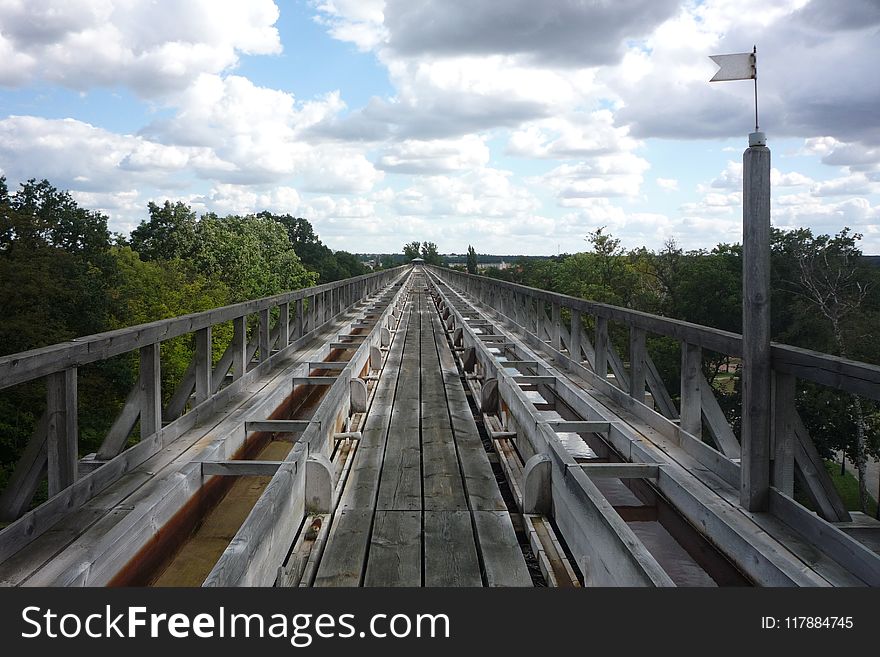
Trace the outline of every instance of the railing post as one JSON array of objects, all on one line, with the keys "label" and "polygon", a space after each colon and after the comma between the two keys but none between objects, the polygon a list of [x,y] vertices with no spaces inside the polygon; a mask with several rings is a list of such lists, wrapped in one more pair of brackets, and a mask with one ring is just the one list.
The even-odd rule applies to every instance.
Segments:
[{"label": "railing post", "polygon": [[700,439],[702,431],[701,370],[702,351],[700,346],[684,342],[681,346],[682,361],[681,366],[681,392],[680,415],[680,429]]},{"label": "railing post", "polygon": [[644,329],[634,326],[630,326],[630,396],[641,403],[645,403],[646,355],[646,337]]},{"label": "railing post", "polygon": [[78,439],[77,368],[73,367],[48,375],[46,392],[47,404],[47,417],[48,493],[51,497],[77,481]]},{"label": "railing post", "polygon": [[742,419],[741,505],[749,511],[762,511],[767,509],[769,501],[770,463],[770,397],[771,389],[770,311],[770,150],[764,145],[762,133],[751,133],[749,147],[743,154],[743,339]]},{"label": "railing post", "polygon": [[269,309],[267,308],[260,311],[259,316],[259,361],[262,362],[269,358],[270,345]]},{"label": "railing post", "polygon": [[796,411],[795,403],[796,385],[796,377],[790,374],[778,372],[774,372],[773,383],[773,438],[774,445],[773,456],[773,485],[778,489],[789,496],[793,495],[794,475],[794,453],[795,427],[793,415]]},{"label": "railing post", "polygon": [[607,318],[601,316],[597,316],[596,323],[595,348],[595,372],[603,381],[607,379],[608,367],[607,363],[608,355],[608,327]]},{"label": "railing post", "polygon": [[582,361],[581,354],[582,332],[582,316],[580,310],[571,309],[570,334],[569,357],[576,363],[580,364]]},{"label": "railing post", "polygon": [[560,328],[561,320],[561,309],[558,303],[553,302],[551,305],[551,345],[555,350],[560,351],[562,346],[561,343],[561,332]]},{"label": "railing post", "polygon": [[161,384],[160,343],[154,343],[140,348],[139,386],[140,404],[140,431],[142,439],[158,432],[161,428]]},{"label": "railing post", "polygon": [[247,370],[247,345],[246,316],[242,316],[233,319],[233,332],[232,345],[233,353],[232,374],[234,380],[243,377]]},{"label": "railing post", "polygon": [[279,305],[279,315],[278,324],[279,330],[278,349],[281,350],[285,349],[289,345],[290,331],[290,302],[286,302]]},{"label": "railing post", "polygon": [[212,395],[212,328],[209,326],[197,331],[195,335],[195,404],[197,405],[207,400]]}]

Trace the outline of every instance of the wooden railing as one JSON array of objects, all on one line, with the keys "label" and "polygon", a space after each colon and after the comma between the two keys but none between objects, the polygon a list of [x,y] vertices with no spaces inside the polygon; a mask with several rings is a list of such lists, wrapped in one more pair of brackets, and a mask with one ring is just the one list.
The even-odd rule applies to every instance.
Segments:
[{"label": "wooden railing", "polygon": [[[303,344],[310,336],[345,310],[402,274],[402,267],[201,312],[89,336],[17,354],[0,357],[0,389],[46,378],[46,407],[0,499],[0,520],[15,520],[26,511],[43,478],[48,477],[49,501],[35,510],[36,516],[57,514],[58,509],[77,506],[166,446],[267,367],[279,354]],[[135,351],[139,354],[138,380],[93,458],[81,462],[79,450],[77,375],[79,367]],[[161,342],[194,333],[195,353],[182,379],[163,407],[160,355]],[[215,365],[212,352],[212,327],[232,322],[232,340]],[[140,427],[140,439],[133,447],[125,448],[137,423]],[[256,316],[254,334],[248,339],[248,326],[250,317]]]},{"label": "wooden railing", "polygon": [[[432,272],[454,288],[473,297],[494,310],[552,352],[556,360],[566,368],[576,368],[587,375],[617,403],[672,440],[736,489],[740,486],[740,444],[701,369],[703,349],[736,358],[742,356],[742,338],[739,334],[448,269],[432,267]],[[840,499],[820,457],[794,405],[798,379],[874,400],[880,400],[880,366],[864,363],[773,342],[772,348],[773,394],[770,400],[773,432],[771,507],[785,514],[799,513],[792,499],[796,477],[819,515],[829,521],[849,521],[850,516]],[[681,344],[681,385],[678,405],[668,392],[646,346],[647,335],[666,336]],[[610,338],[610,327],[621,326],[628,332],[628,364],[618,353]],[[591,318],[592,336],[583,320]],[[703,427],[707,428],[710,444],[704,440]]]}]

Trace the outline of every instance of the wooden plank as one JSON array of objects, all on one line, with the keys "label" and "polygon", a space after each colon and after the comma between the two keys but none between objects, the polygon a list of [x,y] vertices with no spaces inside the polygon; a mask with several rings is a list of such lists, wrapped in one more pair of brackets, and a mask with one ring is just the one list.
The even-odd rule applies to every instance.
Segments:
[{"label": "wooden plank", "polygon": [[52,374],[47,377],[46,387],[47,407],[46,413],[47,419],[46,432],[48,487],[49,496],[53,496],[77,481],[78,442],[77,368],[69,368],[63,371]]},{"label": "wooden plank", "polygon": [[700,346],[682,342],[681,349],[681,398],[680,429],[699,439],[702,435],[702,405],[701,374],[702,352]]},{"label": "wooden plank", "polygon": [[523,554],[519,546],[514,528],[509,513],[505,511],[475,511],[472,513],[478,541],[478,547],[483,562],[487,586],[492,587],[529,587],[533,585]]},{"label": "wooden plank", "polygon": [[140,395],[140,432],[142,440],[146,437],[156,433],[162,428],[160,344],[153,344],[141,348],[140,353],[139,383]]},{"label": "wooden plank", "polygon": [[46,472],[47,462],[47,414],[44,412],[38,421],[33,432],[20,456],[3,492],[0,498],[0,521],[13,521],[20,517],[31,502]]},{"label": "wooden plank", "polygon": [[334,384],[338,380],[338,376],[295,376],[292,380],[294,386],[302,385],[309,386],[329,386]]},{"label": "wooden plank", "polygon": [[659,472],[659,464],[635,463],[590,463],[577,466],[590,477],[611,478],[621,479],[640,478],[657,479]]},{"label": "wooden plank", "polygon": [[677,419],[679,416],[674,403],[668,391],[658,370],[649,353],[646,353],[645,361],[646,371],[646,379],[649,390],[654,400],[655,405],[661,414],[670,419]]},{"label": "wooden plank", "polygon": [[277,347],[280,351],[284,349],[289,345],[290,339],[290,302],[284,302],[279,305],[279,316],[277,324],[278,330],[278,338]]},{"label": "wooden plank", "polygon": [[421,521],[421,511],[376,511],[369,547],[364,585],[370,587],[417,587],[422,585]]},{"label": "wooden plank", "polygon": [[602,421],[563,420],[562,420],[548,420],[547,423],[550,428],[557,432],[588,433],[598,433],[607,434],[610,429],[610,422]]},{"label": "wooden plank", "polygon": [[195,339],[195,353],[194,357],[195,367],[195,404],[197,405],[207,400],[213,392],[212,383],[212,330],[210,326],[196,332]]},{"label": "wooden plank", "polygon": [[630,380],[629,390],[630,396],[640,403],[645,403],[645,390],[646,368],[645,363],[646,353],[646,338],[645,331],[637,327],[630,327]]},{"label": "wooden plank", "polygon": [[246,316],[241,316],[233,319],[233,337],[230,347],[232,350],[232,374],[234,380],[242,377],[247,371],[247,367],[249,359],[247,352]]},{"label": "wooden plank", "polygon": [[270,339],[269,308],[260,310],[259,315],[258,335],[259,337],[259,358],[260,362],[266,360],[270,355]]},{"label": "wooden plank", "polygon": [[310,361],[308,364],[309,371],[316,370],[341,370],[348,366],[349,361]]},{"label": "wooden plank", "polygon": [[466,587],[477,587],[482,586],[478,556],[471,521],[471,514],[466,511],[424,511],[424,584],[429,587],[445,586]]},{"label": "wooden plank", "polygon": [[246,432],[263,432],[286,433],[304,432],[311,424],[319,424],[321,423],[313,420],[263,420],[259,421],[253,420],[249,420],[244,423]]},{"label": "wooden plank", "polygon": [[795,403],[796,379],[792,375],[776,372],[773,379],[772,430],[772,442],[774,443],[772,476],[773,486],[790,497],[794,495],[794,452],[795,432],[792,414],[796,411]]},{"label": "wooden plank", "polygon": [[701,399],[701,412],[712,437],[721,452],[730,459],[739,458],[741,454],[741,447],[723,411],[715,398],[713,389],[701,372],[699,372]]},{"label": "wooden plank", "polygon": [[600,316],[596,318],[595,355],[594,372],[604,380],[607,379],[608,368],[607,363],[609,342],[607,318]]},{"label": "wooden plank", "polygon": [[282,462],[278,461],[243,460],[227,460],[225,461],[205,461],[201,462],[202,472],[203,476],[211,476],[215,475],[228,476],[272,476],[276,473]]},{"label": "wooden plank", "polygon": [[824,461],[818,453],[812,440],[800,416],[795,409],[791,417],[795,432],[794,456],[797,467],[811,496],[816,503],[819,511],[823,518],[830,521],[850,521],[851,517],[840,497],[832,480],[824,465]]},{"label": "wooden plank", "polygon": [[97,452],[97,459],[104,461],[109,460],[117,456],[125,447],[128,440],[139,417],[141,408],[140,399],[140,386],[137,382],[130,392],[123,407],[113,423]]}]

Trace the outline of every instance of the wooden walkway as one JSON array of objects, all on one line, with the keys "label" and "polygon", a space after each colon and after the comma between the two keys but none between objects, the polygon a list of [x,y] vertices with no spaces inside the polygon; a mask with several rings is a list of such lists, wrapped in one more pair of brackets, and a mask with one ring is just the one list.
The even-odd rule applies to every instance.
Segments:
[{"label": "wooden walkway", "polygon": [[511,521],[484,449],[439,318],[419,275],[413,282],[413,291],[400,323],[384,371],[379,380],[348,479],[344,487],[314,582],[315,586],[527,586],[533,585]]}]

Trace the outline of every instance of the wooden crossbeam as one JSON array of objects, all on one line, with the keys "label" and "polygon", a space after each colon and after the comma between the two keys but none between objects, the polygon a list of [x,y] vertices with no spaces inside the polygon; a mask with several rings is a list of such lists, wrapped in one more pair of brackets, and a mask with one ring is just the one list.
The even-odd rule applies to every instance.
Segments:
[{"label": "wooden crossbeam", "polygon": [[610,430],[610,422],[604,421],[555,420],[549,420],[547,425],[556,432],[588,433],[599,433],[607,435]]},{"label": "wooden crossbeam", "polygon": [[302,385],[331,385],[339,378],[335,376],[299,376],[293,378],[293,386]]},{"label": "wooden crossbeam", "polygon": [[656,479],[659,474],[659,464],[637,463],[583,463],[573,467],[578,467],[584,471],[588,476],[594,477],[624,479],[643,478]]},{"label": "wooden crossbeam", "polygon": [[260,421],[245,421],[245,432],[264,432],[287,433],[302,432],[306,430],[310,425],[316,422],[307,420],[264,420]]},{"label": "wooden crossbeam", "polygon": [[319,369],[320,370],[343,370],[349,363],[349,361],[309,361],[308,366],[309,370]]},{"label": "wooden crossbeam", "polygon": [[518,384],[533,385],[554,385],[558,379],[554,376],[542,375],[519,375],[511,377],[514,382]]},{"label": "wooden crossbeam", "polygon": [[272,476],[276,473],[282,462],[278,461],[234,460],[228,460],[226,461],[206,461],[201,463],[203,476],[221,475],[222,476]]}]

